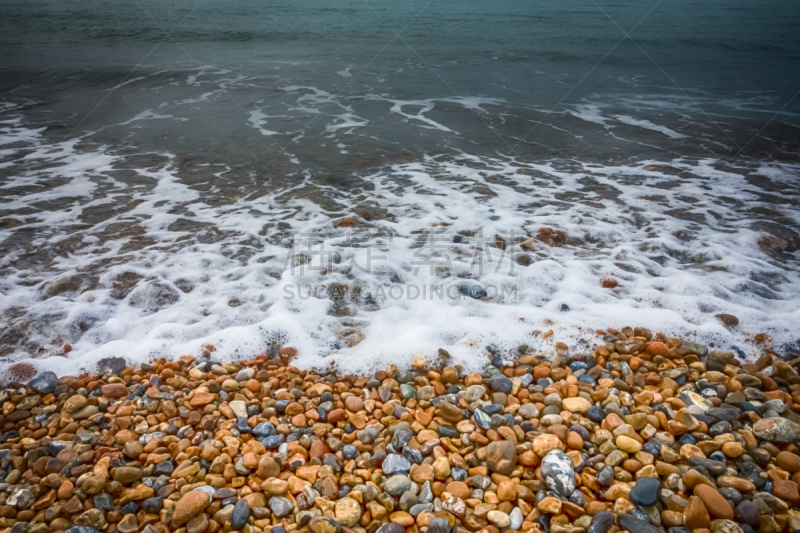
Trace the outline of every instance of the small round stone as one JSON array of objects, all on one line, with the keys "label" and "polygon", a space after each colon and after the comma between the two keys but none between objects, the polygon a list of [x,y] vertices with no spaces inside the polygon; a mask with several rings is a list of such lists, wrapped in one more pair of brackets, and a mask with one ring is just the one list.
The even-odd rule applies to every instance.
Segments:
[{"label": "small round stone", "polygon": [[660,499],[661,493],[661,483],[659,479],[647,477],[643,477],[638,480],[629,494],[630,501],[638,506],[647,507],[654,505]]}]

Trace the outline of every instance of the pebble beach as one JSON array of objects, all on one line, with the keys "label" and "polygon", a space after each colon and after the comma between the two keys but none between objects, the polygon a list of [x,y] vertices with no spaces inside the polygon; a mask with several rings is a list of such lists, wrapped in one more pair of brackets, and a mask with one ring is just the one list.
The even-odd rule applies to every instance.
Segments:
[{"label": "pebble beach", "polygon": [[800,1],[446,1],[118,0],[95,2],[3,0],[0,27],[0,533],[800,533],[800,19]]},{"label": "pebble beach", "polygon": [[248,533],[501,533],[617,533],[774,533],[800,530],[800,393],[799,356],[769,350],[752,363],[742,363],[734,354],[636,327],[598,331],[593,351],[573,354],[559,343],[557,355],[547,358],[520,346],[518,358],[506,361],[488,359],[483,373],[464,373],[458,366],[420,367],[401,372],[396,366],[364,376],[302,370],[291,365],[297,350],[285,346],[274,360],[266,355],[241,363],[216,361],[210,345],[201,357],[156,360],[134,369],[121,359],[109,359],[97,374],[58,378],[53,372],[40,372],[25,384],[11,383],[3,388],[0,448],[0,533],[211,533],[237,531]]}]

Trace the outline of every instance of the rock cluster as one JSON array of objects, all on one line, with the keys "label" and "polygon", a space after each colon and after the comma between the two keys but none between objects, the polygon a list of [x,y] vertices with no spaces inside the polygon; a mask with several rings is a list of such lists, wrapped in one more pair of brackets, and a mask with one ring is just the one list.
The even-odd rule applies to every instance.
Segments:
[{"label": "rock cluster", "polygon": [[240,363],[214,362],[208,349],[202,359],[159,360],[136,369],[117,362],[104,366],[104,374],[57,378],[51,371],[38,374],[26,385],[11,383],[2,390],[0,454],[0,533],[199,533],[208,532],[415,533],[518,532],[531,533],[659,533],[776,533],[800,530],[800,391],[799,358],[768,352],[754,363],[742,364],[733,354],[637,328],[597,332],[602,338],[593,352],[569,354],[564,344],[550,361],[521,349],[518,358],[501,364],[495,356],[482,373],[465,373],[459,368],[398,370],[395,366],[370,376],[324,375],[263,357]]}]

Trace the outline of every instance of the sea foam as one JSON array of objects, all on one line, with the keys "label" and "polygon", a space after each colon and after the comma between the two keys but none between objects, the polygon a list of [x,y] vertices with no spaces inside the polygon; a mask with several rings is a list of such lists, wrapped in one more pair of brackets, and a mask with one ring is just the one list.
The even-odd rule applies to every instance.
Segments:
[{"label": "sea foam", "polygon": [[[753,336],[766,332],[779,352],[797,348],[800,291],[796,234],[786,226],[799,226],[797,166],[765,162],[735,170],[715,159],[680,158],[609,165],[556,158],[535,164],[513,158],[433,153],[357,175],[368,186],[351,193],[304,181],[221,204],[182,179],[175,155],[165,151],[134,154],[149,161],[121,173],[131,158],[103,146],[77,148],[79,139],[53,143],[12,115],[0,124],[5,163],[15,169],[0,185],[5,215],[0,231],[0,313],[6,354],[0,372],[21,361],[65,375],[92,369],[100,359],[117,355],[135,364],[161,357],[198,356],[210,344],[218,360],[248,359],[286,345],[298,348],[297,365],[361,372],[422,361],[436,362],[442,349],[449,353],[448,363],[479,370],[490,352],[509,358],[524,344],[534,353],[553,354],[555,342],[566,342],[573,351],[590,350],[598,329],[631,325],[686,337],[749,357],[760,353]],[[435,103],[388,101],[392,111],[428,127],[439,127],[424,115]],[[575,112],[582,118],[608,127],[614,122],[589,105]],[[359,127],[360,119],[344,108],[332,131]],[[223,184],[229,165],[210,167],[212,193]],[[738,316],[740,325],[728,329],[714,316],[722,312]],[[305,103],[329,101],[331,95],[317,90],[300,97]],[[660,126],[616,117],[621,121],[673,136]],[[253,113],[252,126],[264,133],[264,113]],[[114,213],[94,222],[93,213],[106,208]],[[169,119],[151,112],[136,119]],[[787,203],[774,203],[775,189]],[[480,110],[481,100],[463,103]],[[327,203],[334,193],[336,208]]]}]

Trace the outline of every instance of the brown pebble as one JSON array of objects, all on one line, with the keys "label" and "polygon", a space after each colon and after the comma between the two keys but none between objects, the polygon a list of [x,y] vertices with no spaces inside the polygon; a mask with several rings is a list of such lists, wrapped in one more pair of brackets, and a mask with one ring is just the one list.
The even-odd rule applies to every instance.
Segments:
[{"label": "brown pebble", "polygon": [[779,480],[773,480],[773,494],[777,497],[792,504],[800,503],[800,492],[798,492],[798,484],[794,481],[777,479]]},{"label": "brown pebble", "polygon": [[781,451],[775,457],[777,464],[782,468],[792,474],[800,471],[800,456],[787,451]]},{"label": "brown pebble", "polygon": [[684,521],[684,525],[693,530],[704,528],[708,528],[710,525],[710,516],[701,498],[697,496],[690,496],[687,504],[683,512]]},{"label": "brown pebble", "polygon": [[694,494],[701,498],[706,508],[711,515],[720,519],[733,519],[734,514],[733,509],[725,498],[715,489],[708,485],[702,484],[694,487]]}]

